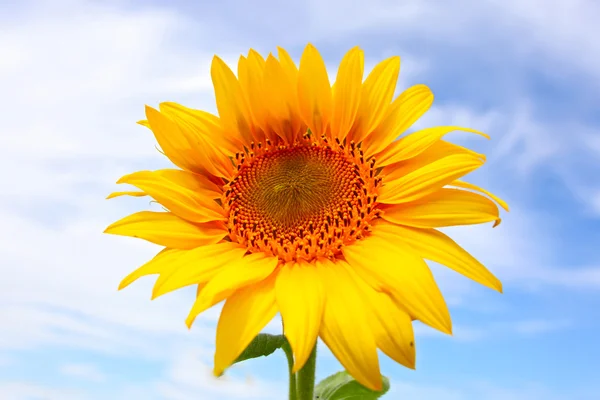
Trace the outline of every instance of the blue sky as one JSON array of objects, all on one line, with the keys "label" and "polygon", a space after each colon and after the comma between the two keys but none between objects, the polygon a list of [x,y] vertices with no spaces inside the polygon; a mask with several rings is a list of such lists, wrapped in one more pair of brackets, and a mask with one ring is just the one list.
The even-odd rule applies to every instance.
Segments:
[{"label": "blue sky", "polygon": [[[288,1],[159,2],[62,0],[19,3],[0,1],[0,91],[1,127],[0,266],[0,400],[58,399],[280,399],[286,384],[285,360],[279,355],[238,365],[220,382],[209,375],[218,309],[206,312],[189,332],[183,322],[193,299],[193,291],[183,291],[149,302],[152,279],[144,279],[122,292],[115,292],[120,279],[155,253],[154,245],[100,234],[107,224],[149,204],[146,199],[103,200],[118,177],[138,169],[158,169],[169,164],[155,149],[152,136],[134,122],[142,118],[144,104],[174,101],[215,112],[209,69],[213,53],[231,62],[252,46],[265,54],[283,45],[297,59],[308,40],[319,47],[332,73],[344,52],[358,44],[365,50],[367,67],[390,55],[402,56],[400,88],[417,83],[429,84],[436,96],[434,106],[415,127],[458,124],[485,131],[493,137],[488,141],[456,132],[450,138],[488,154],[488,164],[468,179],[488,188],[507,200],[512,208],[496,230],[489,226],[451,229],[452,235],[502,279],[506,293],[499,295],[437,265],[431,265],[452,310],[455,337],[444,336],[417,325],[417,371],[411,371],[382,358],[382,372],[393,380],[389,399],[482,400],[590,400],[600,398],[600,385],[593,379],[600,355],[596,332],[600,329],[600,121],[600,48],[599,5],[592,0],[404,1]],[[322,345],[317,375],[324,377],[341,367]],[[276,320],[268,330],[279,331]]]}]

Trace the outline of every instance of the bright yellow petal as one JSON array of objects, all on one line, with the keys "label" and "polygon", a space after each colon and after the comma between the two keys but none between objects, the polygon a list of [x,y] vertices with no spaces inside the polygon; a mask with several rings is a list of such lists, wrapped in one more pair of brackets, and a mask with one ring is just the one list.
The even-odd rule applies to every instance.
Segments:
[{"label": "bright yellow petal", "polygon": [[437,127],[429,128],[417,131],[392,143],[376,156],[378,166],[384,166],[409,159],[417,156],[429,148],[441,139],[444,135],[457,130],[478,134],[489,139],[489,136],[481,132],[472,129],[454,126]]},{"label": "bright yellow petal", "polygon": [[269,129],[267,118],[268,111],[265,105],[264,80],[264,74],[265,60],[256,51],[251,50],[247,58],[242,56],[239,60],[238,65],[238,79],[251,113],[252,123],[262,131],[266,133]]},{"label": "bright yellow petal", "polygon": [[168,209],[178,216],[189,221],[201,223],[225,219],[224,211],[214,199],[221,197],[219,193],[213,190],[213,185],[206,178],[179,170],[160,170],[156,171],[140,171],[122,177],[117,183],[125,183],[133,185],[142,190]]},{"label": "bright yellow petal", "polygon": [[417,200],[434,192],[458,178],[467,174],[480,167],[485,162],[477,156],[470,154],[452,154],[436,160],[415,170],[413,165],[400,166],[384,178],[384,182],[378,202],[392,204],[404,203]]},{"label": "bright yellow petal", "polygon": [[222,223],[212,222],[201,224],[194,224],[186,221],[169,212],[160,212],[142,211],[131,215],[120,220],[107,227],[104,233],[135,237],[140,238],[165,247],[179,249],[189,249],[210,244],[216,244],[227,235],[227,231]]},{"label": "bright yellow petal", "polygon": [[146,120],[141,120],[136,123],[150,129],[151,128],[149,122]]},{"label": "bright yellow petal", "polygon": [[473,190],[482,193],[486,195],[492,199],[497,203],[505,210],[508,212],[509,210],[508,204],[503,200],[486,190],[480,187],[470,183],[459,180],[455,180],[448,185],[452,186],[467,189]]},{"label": "bright yellow petal", "polygon": [[141,277],[161,273],[169,270],[179,257],[187,252],[186,250],[170,249],[165,249],[160,252],[151,260],[140,267],[131,273],[122,280],[119,285],[118,290],[122,290]]},{"label": "bright yellow petal", "polygon": [[370,325],[375,335],[377,345],[384,353],[397,362],[409,368],[414,369],[416,356],[412,323],[410,316],[397,304],[392,299],[388,294],[376,291],[354,272],[351,266],[346,264],[349,271],[353,277],[360,291],[361,295],[370,308],[367,312],[370,316]]},{"label": "bright yellow petal", "polygon": [[501,292],[502,288],[501,282],[487,269],[483,265],[446,235],[434,229],[424,229],[412,228],[386,224],[382,225],[379,230],[383,231],[386,235],[407,244],[420,256],[424,258],[444,265],[481,284]]},{"label": "bright yellow petal", "polygon": [[236,290],[263,280],[272,273],[277,266],[278,260],[276,257],[268,256],[262,253],[254,253],[232,262],[209,281],[196,300],[186,320],[186,324],[190,327],[197,315],[228,297]]},{"label": "bright yellow petal", "polygon": [[289,144],[293,144],[296,137],[300,129],[301,123],[298,108],[297,92],[296,83],[291,81],[277,59],[273,56],[269,55],[266,61],[264,79],[264,100],[269,116],[269,123],[278,136],[285,140]]},{"label": "bright yellow petal", "polygon": [[324,134],[330,121],[332,109],[332,95],[331,88],[325,64],[321,56],[316,48],[312,44],[308,44],[305,49],[301,58],[298,76],[298,89],[299,109],[302,117],[307,126],[311,129],[312,133],[320,137]]},{"label": "bright yellow petal", "polygon": [[292,126],[293,126],[296,133],[296,135],[305,133],[306,129],[306,126],[302,120],[300,113],[298,98],[298,75],[299,73],[298,68],[288,53],[282,48],[278,47],[278,56],[280,64],[291,85],[291,89],[289,93],[292,101],[292,106],[295,116]]},{"label": "bright yellow petal", "polygon": [[382,121],[392,100],[395,90],[400,68],[400,58],[396,56],[387,59],[375,66],[364,82],[361,97],[361,103],[357,120],[357,128],[353,132],[352,139],[357,142],[361,141],[377,127]]},{"label": "bright yellow petal", "polygon": [[208,118],[201,119],[204,115],[197,113],[195,118],[191,117],[191,110],[182,110],[183,107],[172,103],[161,103],[159,106],[161,113],[171,119],[185,135],[192,149],[196,152],[195,157],[197,163],[202,167],[197,170],[203,169],[213,175],[230,179],[233,173],[233,164],[226,154],[218,147],[214,144],[213,139],[221,135],[220,129],[216,131],[210,131],[210,127],[215,121]]},{"label": "bright yellow petal", "polygon": [[110,194],[106,197],[107,200],[110,199],[122,196],[142,197],[148,195],[144,192],[132,191],[120,191],[118,192],[114,192]]},{"label": "bright yellow petal", "polygon": [[392,164],[412,158],[416,157],[440,141],[442,137],[448,133],[455,131],[462,131],[475,133],[489,139],[489,136],[484,133],[472,129],[455,126],[439,126],[437,127],[424,129],[413,133],[394,142],[387,147],[380,153],[376,155],[377,161],[377,165],[384,166]]},{"label": "bright yellow petal", "polygon": [[176,121],[170,116],[152,108],[147,106],[146,109],[146,115],[156,139],[166,156],[176,165],[183,169],[204,175],[208,173],[217,176],[227,177],[231,176],[232,168],[231,161],[229,165],[224,161],[229,161],[222,154],[215,151],[207,142],[203,136],[199,134],[194,126],[189,124],[181,124],[182,121]]},{"label": "bright yellow petal", "polygon": [[451,319],[444,299],[426,263],[409,247],[400,242],[380,226],[386,224],[380,223],[373,230],[372,235],[347,246],[343,247],[342,251],[345,258],[358,274],[375,289],[390,294],[395,299],[412,315],[427,325],[446,333],[451,333]]},{"label": "bright yellow petal", "polygon": [[385,117],[377,127],[365,140],[365,147],[367,155],[375,154],[384,149],[410,127],[429,109],[433,102],[434,96],[430,89],[426,85],[420,84],[411,87],[404,91],[389,107]]},{"label": "bright yellow petal", "polygon": [[217,116],[201,110],[192,109],[173,102],[164,102],[159,105],[160,110],[165,113],[191,127],[207,141],[211,146],[216,148],[228,155],[233,155],[237,152],[241,151],[243,140],[237,131],[224,132],[220,119]]},{"label": "bright yellow petal", "polygon": [[226,368],[230,366],[261,330],[273,319],[277,312],[274,285],[276,273],[270,277],[252,286],[237,291],[226,300],[221,313],[217,327],[216,340],[216,349],[214,359],[214,374],[220,377]]},{"label": "bright yellow petal", "polygon": [[196,292],[196,296],[197,298],[200,294],[200,293],[206,285],[206,283],[201,283],[197,285]]},{"label": "bright yellow petal", "polygon": [[388,182],[404,176],[414,171],[422,168],[435,161],[451,155],[468,155],[485,162],[486,158],[485,155],[475,152],[469,149],[443,140],[439,140],[416,156],[384,167],[382,172]]},{"label": "bright yellow petal", "polygon": [[285,72],[291,82],[296,83],[298,79],[298,68],[290,56],[284,48],[278,47],[278,55],[281,65]]},{"label": "bright yellow petal", "polygon": [[[160,274],[153,291],[153,298],[168,291],[160,287],[170,279],[176,280],[176,284],[181,284],[177,288],[201,282],[212,277],[220,266],[224,265],[237,257],[241,258],[245,252],[239,245],[229,242],[225,242],[217,244],[204,246],[192,250],[170,249],[165,249],[160,252],[151,260],[134,271],[120,282],[119,291],[141,277],[156,274]],[[200,259],[203,263],[198,265]],[[188,283],[182,284],[187,279]],[[175,287],[175,283],[169,284]]]},{"label": "bright yellow petal", "polygon": [[382,385],[375,339],[369,323],[367,307],[363,299],[358,295],[359,291],[354,281],[343,266],[325,259],[316,263],[316,267],[324,286],[327,298],[326,299],[320,333],[322,339],[342,365],[359,383],[373,390],[380,390]]},{"label": "bright yellow petal", "polygon": [[341,62],[333,90],[333,111],[331,125],[332,135],[341,140],[345,138],[352,126],[359,108],[362,89],[362,83],[364,67],[364,53],[359,47],[355,47],[348,52],[344,57]]},{"label": "bright yellow petal", "polygon": [[416,356],[413,327],[411,317],[395,303],[392,300],[387,294],[371,290],[371,294],[368,298],[372,305],[375,317],[378,319],[379,327],[376,323],[373,327],[375,334],[377,345],[386,355],[395,361],[411,369],[415,369]]},{"label": "bright yellow petal", "polygon": [[276,295],[278,307],[283,320],[285,335],[290,343],[295,356],[293,372],[297,372],[306,362],[316,342],[322,318],[325,296],[322,282],[314,264],[302,263],[291,263],[282,267],[278,275],[276,283]]},{"label": "bright yellow petal", "polygon": [[225,132],[238,132],[245,144],[249,144],[253,139],[253,135],[250,128],[251,120],[250,110],[245,98],[240,84],[231,70],[219,57],[215,56],[212,61],[211,72],[218,112]]},{"label": "bright yellow petal", "polygon": [[226,242],[198,247],[183,254],[172,264],[171,268],[161,273],[153,287],[152,298],[155,298],[183,287],[195,284],[204,284],[215,276],[232,262],[239,261],[244,255],[247,250],[234,243]]},{"label": "bright yellow petal", "polygon": [[393,205],[384,209],[383,218],[396,224],[422,228],[431,228],[460,225],[479,224],[493,221],[497,224],[500,220],[498,208],[495,203],[485,197],[475,193],[457,189],[441,189],[414,202]]}]

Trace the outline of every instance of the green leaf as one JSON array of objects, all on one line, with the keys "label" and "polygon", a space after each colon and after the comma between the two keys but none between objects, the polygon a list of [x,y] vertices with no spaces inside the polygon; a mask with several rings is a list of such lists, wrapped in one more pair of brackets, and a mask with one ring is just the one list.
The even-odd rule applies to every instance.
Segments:
[{"label": "green leaf", "polygon": [[281,348],[287,341],[283,335],[274,335],[262,333],[259,333],[234,362],[234,364],[245,360],[269,355],[279,348]]},{"label": "green leaf", "polygon": [[342,371],[328,377],[319,382],[315,389],[315,399],[322,400],[374,400],[378,399],[382,396],[389,390],[390,386],[388,378],[382,376],[383,386],[382,391],[373,391],[363,386],[351,377],[346,371]]}]

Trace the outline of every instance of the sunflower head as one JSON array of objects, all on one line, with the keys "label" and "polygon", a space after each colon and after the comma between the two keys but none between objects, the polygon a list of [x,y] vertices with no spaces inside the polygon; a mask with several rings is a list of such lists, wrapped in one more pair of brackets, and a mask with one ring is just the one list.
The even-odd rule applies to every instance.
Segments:
[{"label": "sunflower head", "polygon": [[173,103],[162,103],[158,110],[146,107],[146,120],[139,122],[151,129],[164,153],[179,168],[132,173],[119,180],[140,189],[110,195],[152,196],[167,212],[141,211],[108,226],[107,233],[139,237],[163,246],[161,253],[122,280],[121,289],[144,275],[158,274],[152,297],[195,284],[198,294],[187,321],[189,326],[198,314],[225,299],[217,329],[215,373],[220,375],[278,312],[282,317],[286,336],[294,353],[294,371],[303,366],[319,336],[352,376],[368,388],[381,388],[377,349],[403,365],[414,369],[415,350],[411,319],[417,319],[444,332],[451,333],[450,313],[424,259],[441,263],[487,286],[501,291],[501,284],[489,271],[451,239],[435,228],[500,221],[497,204],[507,208],[503,201],[483,189],[458,179],[484,164],[485,156],[443,140],[447,133],[459,130],[485,135],[469,128],[442,126],[404,134],[431,106],[434,94],[424,85],[415,85],[393,99],[400,65],[398,56],[380,62],[363,81],[364,56],[362,50],[354,47],[342,59],[334,85],[330,84],[325,65],[317,50],[308,44],[297,67],[285,50],[264,58],[253,50],[238,60],[237,77],[221,59],[214,57],[211,71],[219,116]]},{"label": "sunflower head", "polygon": [[346,147],[338,140],[331,143],[324,134],[318,141],[308,132],[291,145],[282,144],[276,145],[268,139],[264,142],[250,143],[250,153],[236,153],[234,164],[238,173],[233,180],[224,186],[223,204],[228,217],[228,231],[230,239],[239,243],[253,253],[259,252],[271,255],[285,262],[302,261],[311,262],[320,257],[334,259],[340,254],[343,246],[363,237],[380,211],[374,207],[377,197],[377,186],[382,181],[375,177],[374,162],[367,162],[362,151],[353,141]]}]

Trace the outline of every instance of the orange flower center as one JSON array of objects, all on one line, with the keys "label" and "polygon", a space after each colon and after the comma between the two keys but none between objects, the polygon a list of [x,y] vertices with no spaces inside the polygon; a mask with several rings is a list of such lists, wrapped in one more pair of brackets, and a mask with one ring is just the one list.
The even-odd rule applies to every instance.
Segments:
[{"label": "orange flower center", "polygon": [[222,203],[229,214],[228,227],[230,239],[245,246],[252,252],[263,252],[274,255],[287,262],[300,259],[311,260],[317,257],[335,258],[343,246],[363,237],[370,227],[370,222],[380,214],[376,206],[377,190],[381,182],[374,169],[375,160],[365,161],[362,150],[353,143],[346,147],[341,143],[328,143],[326,139],[317,141],[306,134],[303,139],[291,146],[274,144],[268,140],[264,143],[253,144],[245,153],[237,153],[234,161],[238,171],[236,176],[227,186]]}]

